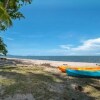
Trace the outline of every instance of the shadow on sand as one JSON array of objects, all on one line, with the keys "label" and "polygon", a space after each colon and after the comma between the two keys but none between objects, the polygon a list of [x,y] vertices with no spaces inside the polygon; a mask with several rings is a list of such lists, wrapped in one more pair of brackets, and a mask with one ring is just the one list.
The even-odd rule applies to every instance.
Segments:
[{"label": "shadow on sand", "polygon": [[[18,93],[22,94],[26,94],[29,93],[33,95],[35,99],[35,100],[99,100],[97,96],[97,99],[93,96],[90,96],[90,93],[86,92],[83,91],[85,90],[80,91],[75,88],[76,85],[78,85],[82,87],[83,89],[87,86],[91,86],[95,88],[98,91],[100,91],[99,83],[97,79],[87,78],[80,78],[70,77],[66,75],[65,74],[61,75],[63,73],[58,74],[52,73],[54,72],[37,73],[29,71],[30,72],[28,72],[24,74],[20,72],[22,71],[16,72],[14,71],[13,73],[12,69],[17,70],[17,68],[11,67],[7,68],[5,67],[1,67],[0,69],[3,69],[0,72],[0,76],[2,76],[2,78],[9,80],[11,80],[11,82],[5,81],[0,83],[0,88],[4,90],[1,90],[4,92],[0,93],[0,100],[5,100],[5,97],[10,96],[14,97],[13,96],[14,94],[18,94]],[[25,99],[28,100],[30,99]],[[100,95],[99,96],[100,98]]]}]

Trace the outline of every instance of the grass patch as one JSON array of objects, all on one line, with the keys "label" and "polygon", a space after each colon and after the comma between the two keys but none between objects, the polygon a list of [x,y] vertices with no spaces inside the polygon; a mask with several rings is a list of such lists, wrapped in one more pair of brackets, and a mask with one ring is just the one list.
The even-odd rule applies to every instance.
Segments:
[{"label": "grass patch", "polygon": [[[91,98],[93,97],[98,98],[100,97],[100,90],[98,90],[94,87],[92,86],[88,87],[92,89],[87,89],[87,87],[92,83],[96,85],[96,86],[98,85],[97,80],[88,79],[84,78],[83,79],[79,78],[66,77],[68,76],[65,74],[59,73],[55,73],[51,71],[45,71],[45,67],[41,66],[37,66],[25,67],[24,66],[10,67],[11,66],[0,67],[0,100],[2,100],[1,97],[5,98],[7,96],[13,96],[13,95],[18,93],[19,94],[32,94],[36,100],[50,100],[48,99],[55,100],[65,100],[69,98],[71,99],[74,98],[77,100],[81,100],[79,99],[82,98],[86,100],[90,100],[87,98],[90,98],[92,100]],[[78,84],[83,86],[83,87],[86,91],[81,92],[77,91],[75,91],[75,89],[71,87],[71,84]],[[4,91],[1,93],[2,89]],[[87,92],[90,92],[88,95]],[[97,97],[94,96],[96,95]],[[53,71],[53,68],[52,69]]]},{"label": "grass patch", "polygon": [[50,96],[54,94],[55,96],[56,94],[56,92],[50,91],[49,92],[48,86],[49,82],[50,84],[53,83],[51,84],[55,83],[55,81],[52,76],[53,75],[50,75],[43,71],[45,69],[42,67],[35,67],[35,66],[28,68],[30,67],[7,67],[9,66],[5,67],[7,66],[0,68],[0,76],[1,74],[2,78],[0,78],[0,85],[3,85],[4,86],[3,90],[4,88],[4,94],[3,92],[2,97],[4,97],[10,95],[12,96],[13,95],[17,93],[25,94],[27,93],[31,93],[33,94],[35,98],[39,99],[43,98],[45,99],[43,100],[48,100],[44,98],[46,96],[46,98],[50,98]]}]

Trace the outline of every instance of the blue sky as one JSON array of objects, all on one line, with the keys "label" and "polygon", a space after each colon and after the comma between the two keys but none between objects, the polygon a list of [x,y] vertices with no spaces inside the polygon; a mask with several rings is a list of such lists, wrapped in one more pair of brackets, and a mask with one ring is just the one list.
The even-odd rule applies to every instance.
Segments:
[{"label": "blue sky", "polygon": [[100,0],[33,0],[33,1],[31,5],[24,6],[21,10],[21,12],[25,15],[26,19],[18,20],[14,21],[13,27],[9,28],[6,32],[2,33],[0,33],[3,37],[5,42],[6,43],[8,48],[9,54],[18,55],[100,55]]}]

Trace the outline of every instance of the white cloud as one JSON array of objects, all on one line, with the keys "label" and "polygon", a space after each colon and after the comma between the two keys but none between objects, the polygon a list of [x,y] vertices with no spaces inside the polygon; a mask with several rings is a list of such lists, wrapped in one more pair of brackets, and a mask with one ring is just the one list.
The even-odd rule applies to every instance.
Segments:
[{"label": "white cloud", "polygon": [[[95,38],[97,39],[89,39],[87,40],[82,42],[82,44],[75,47],[75,45],[59,45],[60,48],[49,49],[35,50],[32,48],[30,49],[26,48],[28,49],[24,48],[26,49],[22,48],[21,50],[21,48],[17,50],[19,55],[23,55],[21,54],[25,55],[23,54],[30,55],[100,55],[100,38]],[[13,49],[12,50],[14,51],[11,52],[10,50],[11,54],[15,54],[15,50]],[[14,46],[16,46],[15,44],[13,47],[14,49]]]},{"label": "white cloud", "polygon": [[69,50],[72,46],[73,45],[60,45],[61,48]]},{"label": "white cloud", "polygon": [[60,45],[61,49],[66,50],[66,52],[65,50],[66,54],[73,55],[100,55],[100,38],[95,38],[97,39],[90,39],[85,41],[84,40],[82,44],[76,47],[75,48],[73,44],[73,46],[71,45]]},{"label": "white cloud", "polygon": [[77,51],[80,50],[82,50],[86,51],[90,50],[88,51],[95,50],[99,49],[100,51],[100,38],[95,38],[97,39],[91,39],[84,41],[82,45],[75,48],[72,49]]}]

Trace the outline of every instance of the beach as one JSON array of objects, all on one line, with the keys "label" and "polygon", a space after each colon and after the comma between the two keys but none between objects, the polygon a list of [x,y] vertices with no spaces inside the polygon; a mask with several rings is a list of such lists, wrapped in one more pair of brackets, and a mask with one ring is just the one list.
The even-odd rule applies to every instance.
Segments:
[{"label": "beach", "polygon": [[0,100],[100,100],[100,0],[0,0]]},{"label": "beach", "polygon": [[66,62],[58,61],[40,60],[23,59],[13,58],[8,58],[4,60],[0,60],[0,100],[100,100],[100,79],[88,78],[80,78],[68,76],[67,75],[66,73],[62,73],[57,67],[62,65],[66,65],[72,67],[91,67],[95,67],[97,66],[96,63],[92,63],[74,62]]},{"label": "beach", "polygon": [[[96,64],[98,63],[94,63],[80,62],[72,62],[62,61],[58,61],[44,60],[37,60],[33,59],[35,60],[31,59],[27,59],[13,58],[6,58],[9,60],[14,60],[15,62],[19,62],[17,61],[22,62],[25,64],[31,64],[29,65],[34,64],[41,64],[39,65],[43,64],[48,63],[52,66],[58,67],[59,66],[66,65],[74,67],[80,67],[78,66],[82,67],[86,67],[87,66],[88,67],[93,66],[91,67],[98,66]],[[8,63],[9,63],[9,62],[8,61]]]}]

